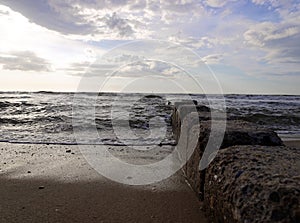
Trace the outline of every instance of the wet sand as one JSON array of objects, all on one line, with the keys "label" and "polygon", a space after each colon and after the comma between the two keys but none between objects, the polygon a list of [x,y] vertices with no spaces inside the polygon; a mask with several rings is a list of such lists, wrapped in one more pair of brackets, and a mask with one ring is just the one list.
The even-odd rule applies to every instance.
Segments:
[{"label": "wet sand", "polygon": [[[105,178],[95,171],[86,161],[80,152],[77,146],[51,145],[39,145],[0,143],[0,222],[34,222],[133,222],[206,222],[201,206],[194,193],[187,185],[181,171],[162,182],[144,186],[130,186],[114,182]],[[161,159],[165,154],[157,154],[153,159]],[[151,159],[143,155],[134,159]],[[119,146],[116,151],[122,150]],[[166,154],[169,148],[165,148]]]},{"label": "wet sand", "polygon": [[300,139],[298,140],[299,139],[295,140],[297,139],[291,140],[284,140],[283,138],[283,141],[286,146],[298,148],[300,149]]}]

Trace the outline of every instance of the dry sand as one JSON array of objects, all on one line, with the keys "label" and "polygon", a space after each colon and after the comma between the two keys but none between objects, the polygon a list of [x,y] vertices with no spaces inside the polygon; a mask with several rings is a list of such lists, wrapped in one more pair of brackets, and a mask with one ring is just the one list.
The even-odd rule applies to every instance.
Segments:
[{"label": "dry sand", "polygon": [[[187,185],[180,171],[171,177],[159,183],[145,186],[130,186],[114,182],[105,178],[95,171],[86,161],[80,152],[77,146],[20,144],[0,143],[0,214],[0,222],[38,222],[157,222],[206,222],[201,206],[194,193]],[[142,155],[138,159],[161,159],[164,153],[153,158]],[[122,150],[118,146],[117,151]],[[165,149],[167,155],[168,148]]]}]

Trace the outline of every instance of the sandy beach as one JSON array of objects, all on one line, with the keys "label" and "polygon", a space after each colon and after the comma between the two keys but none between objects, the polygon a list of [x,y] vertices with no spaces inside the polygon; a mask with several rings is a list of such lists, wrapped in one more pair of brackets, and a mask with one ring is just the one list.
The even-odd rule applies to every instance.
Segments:
[{"label": "sandy beach", "polygon": [[[22,144],[0,143],[1,160],[0,167],[0,222],[120,222],[207,222],[203,212],[201,209],[202,205],[186,182],[181,171],[161,182],[143,186],[130,186],[114,182],[102,176],[90,166],[77,146],[34,144]],[[134,156],[126,154],[126,149],[119,147],[112,147],[112,152],[128,160],[133,157],[135,164],[143,161],[150,162],[161,159],[170,152],[170,148],[161,148],[162,153],[147,154],[140,152]],[[284,141],[287,146],[300,148],[300,140]]]},{"label": "sandy beach", "polygon": [[[201,206],[194,193],[186,183],[181,171],[161,182],[145,186],[129,186],[111,181],[98,174],[86,161],[80,152],[77,146],[51,145],[20,144],[0,143],[1,160],[0,167],[0,222],[117,222],[206,222]],[[144,155],[142,159],[148,159]]]}]

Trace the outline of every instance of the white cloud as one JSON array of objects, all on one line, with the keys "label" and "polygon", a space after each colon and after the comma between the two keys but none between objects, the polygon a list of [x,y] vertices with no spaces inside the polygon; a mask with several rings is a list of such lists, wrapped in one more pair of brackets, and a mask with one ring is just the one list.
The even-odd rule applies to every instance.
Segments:
[{"label": "white cloud", "polygon": [[223,57],[223,55],[221,54],[215,54],[211,55],[208,55],[202,58],[203,62],[207,64],[218,64],[222,61]]},{"label": "white cloud", "polygon": [[205,1],[208,6],[218,8],[222,7],[231,2],[235,2],[238,0],[207,0]]},{"label": "white cloud", "polygon": [[46,60],[53,65],[53,68],[59,68],[65,66],[73,61],[86,60],[91,56],[86,50],[97,52],[95,53],[102,53],[101,49],[98,47],[91,46],[84,42],[74,41],[67,38],[58,32],[52,31],[30,22],[29,20],[19,13],[13,11],[7,7],[3,6],[0,6],[0,10],[7,12],[5,15],[0,16],[0,42],[6,44],[0,44],[0,52],[31,52]]},{"label": "white cloud", "polygon": [[83,75],[93,77],[103,77],[112,75],[113,77],[132,78],[136,78],[148,76],[148,77],[153,76],[157,76],[155,77],[161,76],[163,77],[174,78],[184,74],[184,72],[179,68],[171,64],[166,63],[161,61],[149,60],[136,60],[129,62],[130,60],[123,60],[129,63],[124,63],[123,62],[121,66],[120,63],[111,61],[106,63],[100,61],[96,61],[93,63],[85,62],[77,63],[73,63],[67,70],[71,74],[76,76],[79,75]]},{"label": "white cloud", "polygon": [[204,48],[209,49],[216,48],[222,46],[229,45],[233,43],[235,39],[234,37],[224,37],[222,38],[214,36],[215,37],[204,36],[198,39],[194,38],[190,38],[179,40],[178,42],[187,46],[195,49]]},{"label": "white cloud", "polygon": [[276,24],[269,22],[262,22],[264,23],[256,24],[247,31],[244,33],[244,37],[247,42],[248,43],[257,46],[265,46],[269,41],[282,39],[293,36],[300,33],[300,27],[292,26],[286,23],[280,24]]},{"label": "white cloud", "polygon": [[[191,49],[203,58],[206,63],[215,65],[219,64],[235,66],[247,74],[255,76],[267,74],[295,75],[299,69],[300,53],[300,4],[295,1],[259,0],[252,0],[252,7],[259,7],[259,11],[251,10],[247,11],[247,1],[195,0],[95,0],[88,1],[76,0],[48,0],[38,1],[34,0],[20,1],[4,0],[0,1],[11,8],[0,6],[0,41],[5,44],[0,44],[0,52],[31,52],[33,55],[24,55],[23,62],[18,55],[11,55],[17,58],[23,71],[31,67],[22,65],[34,63],[40,59],[41,67],[33,67],[29,69],[42,69],[47,70],[47,63],[53,68],[50,73],[60,72],[75,75],[81,75],[87,71],[90,75],[101,74],[105,75],[117,66],[121,66],[134,61],[144,59],[133,53],[135,49],[131,49],[115,58],[112,65],[104,61],[90,65],[95,58],[110,48],[128,40],[145,39],[152,39],[167,40],[178,43]],[[137,63],[135,67],[128,66],[122,70],[129,75],[136,75],[140,72],[159,72],[163,74],[176,74],[176,68],[165,68],[162,64],[149,62],[145,64]],[[183,61],[188,63],[189,59],[183,56],[175,50],[167,50],[162,47],[154,49],[149,45],[143,49],[148,52],[148,58],[152,57],[159,58],[160,54],[168,53],[170,60],[174,60],[178,64]],[[3,69],[5,63],[12,63],[7,55],[1,56]],[[11,64],[5,68],[16,68],[16,65]],[[260,12],[265,10],[268,15]]]},{"label": "white cloud", "polygon": [[0,65],[2,65],[2,69],[7,70],[11,70],[32,71],[36,71],[34,72],[44,71],[48,72],[51,71],[51,67],[50,63],[46,60],[42,58],[37,56],[34,52],[26,51],[22,51],[18,52],[0,53]]},{"label": "white cloud", "polygon": [[149,61],[145,60],[143,61],[138,61],[127,65],[123,67],[115,73],[115,76],[124,77],[142,77],[146,75],[151,76],[155,75],[156,76],[164,76],[168,75],[169,78],[174,77],[174,74],[180,72],[180,70],[173,67],[173,74],[171,71],[171,65],[160,61]]},{"label": "white cloud", "polygon": [[[92,40],[111,39],[158,38],[162,36],[157,30],[170,29],[171,26],[185,25],[191,22],[191,17],[196,18],[203,16],[206,12],[202,3],[196,0],[178,0],[174,1],[168,0],[164,1],[142,0],[137,0],[117,1],[113,0],[99,1],[101,0],[90,1],[68,0],[69,1],[52,0],[42,1],[37,4],[35,0],[28,0],[28,2],[17,2],[5,0],[3,2],[10,7],[24,14],[33,22],[49,29],[54,30],[66,35],[72,35],[72,38]],[[41,12],[45,16],[38,16]]]},{"label": "white cloud", "polygon": [[283,1],[279,0],[252,0],[253,3],[257,5],[270,5],[270,6],[275,8],[276,7],[277,7],[288,4],[288,3],[292,2],[291,0],[287,0]]},{"label": "white cloud", "polygon": [[206,0],[207,5],[211,6],[212,7],[221,7],[225,5],[226,3],[226,1],[222,0]]},{"label": "white cloud", "polygon": [[6,16],[4,15],[9,15],[9,11],[7,9],[6,11],[4,7],[2,10],[0,6],[0,16],[4,16],[2,15]]},{"label": "white cloud", "polygon": [[[244,36],[246,43],[253,47],[263,51],[267,54],[265,56],[261,56],[260,59],[265,62],[270,64],[287,63],[293,63],[293,65],[289,65],[289,67],[285,67],[286,73],[291,72],[290,69],[291,67],[294,73],[295,71],[294,63],[298,64],[300,60],[300,54],[299,52],[300,48],[298,43],[300,42],[300,22],[293,19],[285,19],[279,23],[265,22],[252,26],[249,30],[244,33]],[[295,17],[295,15],[292,16]]]},{"label": "white cloud", "polygon": [[121,19],[115,12],[111,15],[106,16],[105,20],[105,24],[107,25],[110,30],[117,31],[120,37],[126,36],[130,36],[134,34],[133,28],[128,24],[126,19]]}]

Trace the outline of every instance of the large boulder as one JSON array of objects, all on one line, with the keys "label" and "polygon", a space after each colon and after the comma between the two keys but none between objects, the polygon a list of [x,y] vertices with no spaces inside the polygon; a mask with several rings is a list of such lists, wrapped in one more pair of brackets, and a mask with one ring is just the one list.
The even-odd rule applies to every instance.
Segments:
[{"label": "large boulder", "polygon": [[[216,126],[216,130],[212,139],[209,150],[206,148],[211,132],[211,120],[207,121],[200,121],[200,124],[191,125],[191,121],[187,121],[184,123],[189,123],[189,127],[182,126],[182,133],[180,137],[186,138],[186,148],[191,149],[190,143],[194,143],[195,135],[199,135],[195,149],[189,157],[187,156],[186,164],[183,169],[188,180],[192,187],[198,195],[200,199],[203,199],[205,176],[205,167],[216,154],[219,149],[223,149],[235,145],[252,145],[275,146],[280,146],[284,144],[275,132],[256,125],[251,123],[237,120],[231,120],[226,122],[225,132],[223,132],[221,126],[219,129],[217,125],[224,126],[224,121],[215,121]],[[203,170],[199,170],[200,159],[204,165]],[[193,141],[188,139],[193,135]],[[185,136],[184,132],[187,132],[188,137]],[[220,139],[220,143],[218,143],[218,136]],[[216,151],[214,152],[208,152],[210,151]]]},{"label": "large boulder", "polygon": [[206,170],[204,197],[204,205],[211,222],[222,222],[226,223],[245,222],[278,222],[285,223],[289,222],[293,223],[300,222],[300,150],[281,146],[274,147],[256,146],[236,146],[227,148],[219,151],[216,157]]}]

